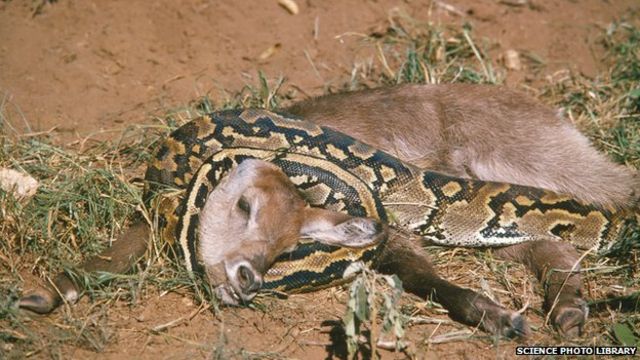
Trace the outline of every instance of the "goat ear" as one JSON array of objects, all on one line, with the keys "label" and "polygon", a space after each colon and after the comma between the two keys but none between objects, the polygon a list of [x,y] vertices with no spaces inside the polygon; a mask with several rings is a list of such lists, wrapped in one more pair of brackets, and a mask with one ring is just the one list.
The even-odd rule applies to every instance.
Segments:
[{"label": "goat ear", "polygon": [[359,248],[370,246],[382,240],[387,234],[387,227],[375,219],[362,217],[354,217],[345,214],[323,209],[315,208],[305,208],[305,218],[301,228],[301,235],[316,241],[330,245]]}]

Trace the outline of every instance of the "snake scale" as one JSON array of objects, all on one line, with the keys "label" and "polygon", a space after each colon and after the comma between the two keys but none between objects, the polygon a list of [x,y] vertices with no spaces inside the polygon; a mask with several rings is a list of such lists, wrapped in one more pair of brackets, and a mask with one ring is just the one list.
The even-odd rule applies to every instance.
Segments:
[{"label": "snake scale", "polygon": [[[199,117],[176,130],[164,141],[147,171],[146,202],[155,199],[161,237],[175,246],[184,258],[188,269],[195,272],[201,271],[197,250],[198,216],[209,193],[229,170],[248,157],[271,161],[282,169],[310,205],[346,212],[351,215],[372,217],[419,236],[431,243],[450,246],[481,247],[503,246],[541,239],[555,239],[569,241],[579,248],[605,250],[619,237],[630,214],[613,208],[598,208],[549,191],[516,185],[456,178],[415,167],[346,135],[302,120],[264,110],[250,109],[217,112]],[[293,251],[281,255],[264,277],[263,288],[289,292],[307,291],[334,285],[345,281],[361,266],[372,263],[385,242],[359,249],[337,247],[301,240]]]}]

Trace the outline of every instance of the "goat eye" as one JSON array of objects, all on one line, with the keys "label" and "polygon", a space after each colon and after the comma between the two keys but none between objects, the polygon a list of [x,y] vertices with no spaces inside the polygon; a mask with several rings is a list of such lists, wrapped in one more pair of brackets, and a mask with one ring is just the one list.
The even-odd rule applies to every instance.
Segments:
[{"label": "goat eye", "polygon": [[243,195],[238,201],[237,204],[238,209],[240,209],[240,210],[248,215],[250,214],[251,210],[250,204],[249,203]]}]

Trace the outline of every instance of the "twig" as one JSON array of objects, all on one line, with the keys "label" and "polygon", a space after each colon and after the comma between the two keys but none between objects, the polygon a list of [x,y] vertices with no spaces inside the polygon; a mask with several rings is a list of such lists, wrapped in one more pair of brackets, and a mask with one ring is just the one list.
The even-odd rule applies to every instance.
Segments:
[{"label": "twig", "polygon": [[27,340],[28,336],[24,334],[14,330],[8,329],[2,329],[1,331],[0,329],[0,334],[3,334],[3,338],[4,336],[17,340]]},{"label": "twig", "polygon": [[[381,342],[380,337],[377,320],[378,314],[378,308],[376,300],[376,274],[374,271],[370,279],[369,292],[370,314],[371,321],[370,328],[370,334],[369,338],[370,342],[370,346],[373,350],[373,347],[378,345]],[[372,354],[372,359],[378,359],[378,355],[374,351]],[[375,339],[379,340],[374,344]]]},{"label": "twig", "polygon": [[566,284],[571,276],[572,275],[577,273],[577,269],[580,265],[580,264],[588,254],[596,250],[599,245],[595,245],[595,246],[584,252],[580,257],[573,265],[571,269],[568,273],[563,282],[554,299],[553,303],[545,317],[544,325],[546,326],[548,323],[551,315],[557,305],[559,301],[559,298]]},{"label": "twig", "polygon": [[433,337],[426,340],[427,343],[432,344],[438,344],[448,342],[468,340],[472,336],[474,332],[467,330],[462,330],[460,331],[456,331]]},{"label": "twig", "polygon": [[424,324],[439,324],[437,325],[446,324],[450,324],[454,323],[449,320],[439,319],[430,317],[416,316],[415,316],[408,319],[408,323],[417,325]]},{"label": "twig", "polygon": [[410,344],[409,342],[400,341],[392,340],[378,340],[376,344],[376,347],[386,350],[391,351],[402,350],[407,348]]},{"label": "twig", "polygon": [[480,53],[476,47],[467,30],[463,30],[463,35],[465,39],[471,48],[474,54],[480,63],[486,78],[492,82],[496,82],[494,78],[490,73],[486,64]]},{"label": "twig", "polygon": [[187,316],[183,316],[177,319],[171,321],[164,324],[158,325],[149,330],[153,331],[151,332],[157,333],[176,326],[186,321],[190,320],[201,312],[207,310],[212,306],[208,303],[202,305]]},{"label": "twig", "polygon": [[320,74],[308,51],[305,48],[304,52],[306,60],[307,59],[311,66],[315,74],[319,79],[320,80],[324,82],[324,80]]},{"label": "twig", "polygon": [[450,4],[440,1],[435,1],[436,5],[444,10],[459,16],[462,17],[466,17],[465,13],[454,6]]},{"label": "twig", "polygon": [[53,126],[53,127],[46,131],[32,132],[27,133],[23,134],[20,135],[21,138],[36,137],[43,135],[48,135],[57,129],[57,126]]},{"label": "twig", "polygon": [[319,341],[301,341],[297,344],[307,346],[317,346],[326,347],[334,345],[332,342],[328,341],[323,341],[325,342]]},{"label": "twig", "polygon": [[319,30],[320,25],[319,23],[320,21],[319,16],[316,16],[314,20],[314,24],[313,35],[314,40],[317,41],[319,36],[319,34],[320,28]]},{"label": "twig", "polygon": [[380,42],[376,43],[376,49],[377,47],[379,57],[382,63],[385,70],[389,75],[391,78],[395,79],[396,75],[394,71],[390,68],[388,64],[380,43],[378,43]]},{"label": "twig", "polygon": [[368,38],[368,35],[361,33],[350,31],[334,36],[334,39],[341,40],[342,40],[343,37],[351,36],[355,36],[363,38]]}]

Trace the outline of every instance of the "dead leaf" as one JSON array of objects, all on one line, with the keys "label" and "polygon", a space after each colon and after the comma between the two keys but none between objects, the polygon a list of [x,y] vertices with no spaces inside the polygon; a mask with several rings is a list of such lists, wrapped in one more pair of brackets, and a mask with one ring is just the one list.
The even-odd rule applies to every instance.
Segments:
[{"label": "dead leaf", "polygon": [[290,13],[296,16],[299,12],[299,8],[297,4],[294,0],[278,0],[278,4],[284,8]]},{"label": "dead leaf", "polygon": [[271,57],[280,49],[281,45],[280,43],[277,43],[263,51],[258,57],[258,60],[262,61],[266,60]]}]

